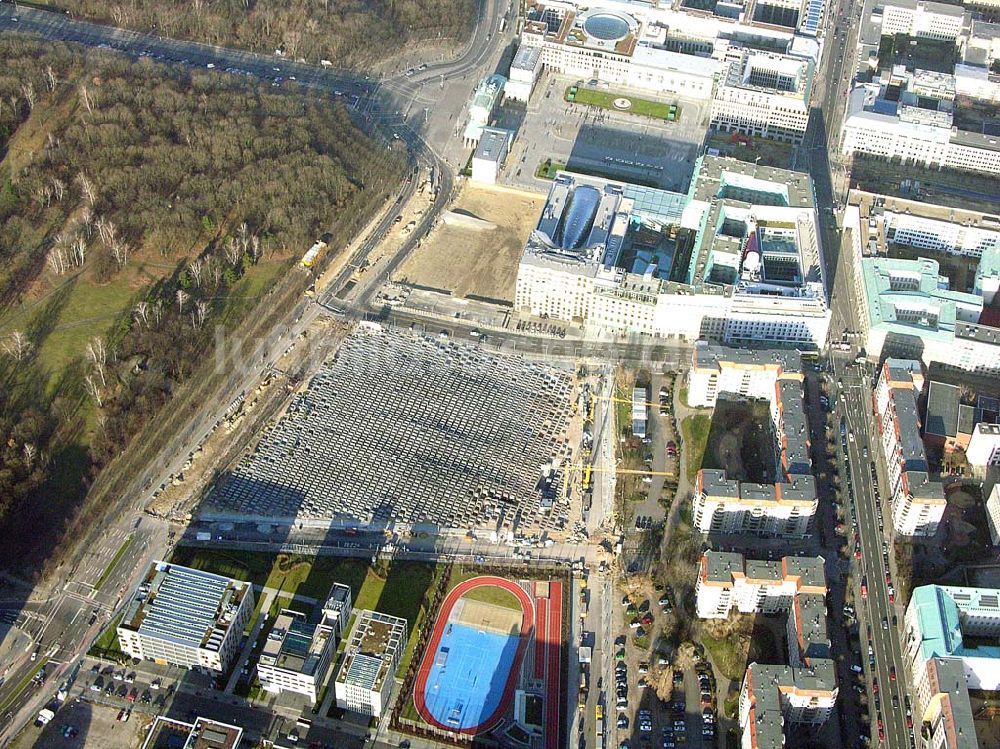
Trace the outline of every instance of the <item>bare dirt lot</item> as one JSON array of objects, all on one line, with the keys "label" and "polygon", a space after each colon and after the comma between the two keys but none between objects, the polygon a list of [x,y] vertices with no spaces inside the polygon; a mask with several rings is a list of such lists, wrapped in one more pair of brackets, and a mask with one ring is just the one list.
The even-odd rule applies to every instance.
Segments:
[{"label": "bare dirt lot", "polygon": [[[150,719],[137,712],[125,723],[117,721],[118,709],[75,700],[61,709],[52,721],[42,729],[32,726],[26,728],[14,741],[12,745],[15,749],[28,749],[34,746],[49,749],[107,749],[114,747],[129,749],[139,746]],[[70,738],[63,735],[64,726],[71,726],[78,732]]]},{"label": "bare dirt lot", "polygon": [[474,228],[440,222],[424,242],[401,267],[394,280],[449,291],[460,297],[474,296],[500,300],[513,301],[518,264],[525,241],[537,222],[545,197],[508,188],[466,184],[451,209],[454,213],[468,215],[495,224],[495,228]]}]

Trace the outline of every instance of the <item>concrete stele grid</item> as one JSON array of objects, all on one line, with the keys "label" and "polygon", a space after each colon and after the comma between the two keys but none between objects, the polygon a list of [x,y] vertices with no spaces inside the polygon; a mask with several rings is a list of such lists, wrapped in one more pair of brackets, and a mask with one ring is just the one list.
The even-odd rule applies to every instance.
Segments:
[{"label": "concrete stele grid", "polygon": [[552,525],[541,512],[539,483],[544,465],[556,464],[569,453],[565,435],[569,426],[571,374],[510,354],[414,334],[384,331],[354,333],[293,401],[285,414],[265,431],[255,449],[243,457],[206,506],[203,516],[236,514],[261,519],[311,520],[347,524],[430,523],[447,527],[463,527]]}]

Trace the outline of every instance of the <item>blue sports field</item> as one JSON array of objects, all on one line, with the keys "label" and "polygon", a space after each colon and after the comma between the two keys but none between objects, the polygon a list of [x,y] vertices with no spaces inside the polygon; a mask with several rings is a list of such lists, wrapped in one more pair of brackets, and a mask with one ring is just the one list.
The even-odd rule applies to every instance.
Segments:
[{"label": "blue sports field", "polygon": [[443,725],[456,730],[475,728],[485,722],[494,712],[500,704],[511,668],[517,652],[519,641],[518,634],[497,634],[459,623],[449,623],[442,634],[426,684],[424,696],[426,706],[433,717]]}]

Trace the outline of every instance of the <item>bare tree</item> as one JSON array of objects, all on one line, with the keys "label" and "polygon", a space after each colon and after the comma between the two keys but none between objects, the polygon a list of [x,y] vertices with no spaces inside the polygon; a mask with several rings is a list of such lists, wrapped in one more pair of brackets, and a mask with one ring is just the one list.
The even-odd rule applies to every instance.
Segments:
[{"label": "bare tree", "polygon": [[105,343],[102,338],[98,336],[93,339],[87,344],[86,351],[88,357],[93,365],[101,380],[102,387],[106,387],[105,371],[106,359],[107,353]]},{"label": "bare tree", "polygon": [[47,256],[46,261],[51,271],[56,275],[62,275],[67,270],[67,263],[64,249],[59,246],[53,246]]},{"label": "bare tree", "polygon": [[46,81],[48,88],[50,92],[54,91],[58,84],[58,79],[51,66],[52,65],[46,65]]},{"label": "bare tree", "polygon": [[30,81],[21,85],[21,92],[28,105],[29,111],[33,110],[36,102],[36,95],[32,84]]},{"label": "bare tree", "polygon": [[78,90],[80,101],[90,115],[93,113],[93,101],[86,84],[81,84]]},{"label": "bare tree", "polygon": [[52,186],[55,197],[57,201],[61,201],[65,193],[66,185],[62,180],[56,177],[52,177]]},{"label": "bare tree", "polygon": [[110,246],[111,251],[119,270],[122,270],[127,264],[131,247],[125,242],[115,239]]},{"label": "bare tree", "polygon": [[189,298],[189,294],[179,288],[176,293],[176,298],[178,305],[178,310],[179,314],[183,314],[183,307],[186,302]]},{"label": "bare tree", "polygon": [[155,322],[155,325],[158,327],[162,319],[163,309],[163,303],[161,299],[157,299],[151,309],[151,312]]},{"label": "bare tree", "polygon": [[203,324],[207,316],[209,308],[208,302],[202,300],[198,300],[195,305],[195,309],[192,315],[194,326],[199,329]]},{"label": "bare tree", "polygon": [[80,234],[74,241],[72,245],[73,254],[75,262],[78,267],[82,267],[85,262],[87,247],[86,239]]},{"label": "bare tree", "polygon": [[147,301],[139,301],[133,309],[133,313],[136,319],[148,327],[149,305]]},{"label": "bare tree", "polygon": [[188,268],[195,282],[196,286],[200,288],[202,280],[202,276],[204,269],[204,264],[201,258],[197,258],[190,262]]},{"label": "bare tree", "polygon": [[3,348],[7,354],[19,362],[23,360],[32,350],[32,343],[22,331],[15,330],[10,333],[3,342]]},{"label": "bare tree", "polygon": [[224,247],[224,251],[226,259],[230,265],[235,266],[238,262],[242,253],[238,242],[231,236],[227,238]]},{"label": "bare tree", "polygon": [[24,460],[29,469],[33,467],[35,459],[37,455],[37,449],[35,445],[30,443],[25,443],[22,448]]},{"label": "bare tree", "polygon": [[250,251],[251,257],[255,265],[260,260],[261,254],[261,245],[259,237],[257,235],[253,235],[250,240]]},{"label": "bare tree", "polygon": [[95,222],[95,227],[101,240],[105,245],[110,247],[116,238],[116,229],[113,223],[100,215]]},{"label": "bare tree", "polygon": [[85,386],[87,391],[95,401],[99,409],[103,407],[103,401],[100,393],[100,389],[90,374],[85,377]]},{"label": "bare tree", "polygon": [[96,192],[92,182],[82,171],[77,174],[76,180],[81,190],[82,194],[92,208],[96,201]]}]

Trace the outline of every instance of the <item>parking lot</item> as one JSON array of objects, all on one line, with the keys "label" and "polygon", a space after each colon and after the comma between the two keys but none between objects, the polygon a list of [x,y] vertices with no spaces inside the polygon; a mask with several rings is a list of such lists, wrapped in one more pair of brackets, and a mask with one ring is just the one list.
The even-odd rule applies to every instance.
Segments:
[{"label": "parking lot", "polygon": [[689,185],[694,161],[702,147],[707,127],[707,103],[699,101],[678,100],[681,114],[677,122],[670,122],[566,102],[563,97],[566,87],[578,82],[574,79],[546,75],[537,85],[522,121],[506,122],[500,125],[519,127],[519,132],[507,162],[504,178],[505,183],[536,190],[547,190],[547,182],[533,176],[537,167],[548,159],[556,163],[565,163],[568,169],[639,183],[674,191],[686,191]]},{"label": "parking lot", "polygon": [[708,749],[717,745],[716,688],[715,679],[708,664],[695,657],[679,660],[680,667],[671,677],[670,700],[662,700],[658,694],[664,692],[658,681],[669,663],[668,653],[656,650],[658,621],[673,611],[674,595],[668,586],[657,585],[648,598],[643,592],[622,595],[616,619],[625,631],[615,640],[615,685],[607,689],[608,728],[613,724],[619,742],[625,740],[634,749],[689,747]]}]

